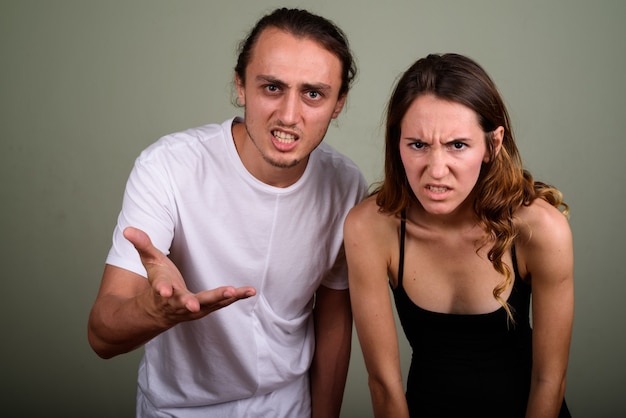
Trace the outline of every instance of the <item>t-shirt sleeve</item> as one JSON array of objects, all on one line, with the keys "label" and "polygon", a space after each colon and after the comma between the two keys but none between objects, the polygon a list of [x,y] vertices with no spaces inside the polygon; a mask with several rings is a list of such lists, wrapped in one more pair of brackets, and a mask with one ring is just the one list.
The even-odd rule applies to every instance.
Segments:
[{"label": "t-shirt sleeve", "polygon": [[129,270],[147,278],[147,273],[140,260],[138,253],[131,243],[123,237],[123,230],[130,226],[140,229],[147,233],[155,246],[167,256],[173,236],[175,214],[173,210],[171,186],[167,180],[168,172],[158,159],[151,156],[144,155],[146,151],[137,159],[126,184],[122,206],[113,235],[111,248],[106,259],[105,263]]},{"label": "t-shirt sleeve", "polygon": [[[342,245],[338,253],[337,257],[333,266],[322,280],[321,284],[329,288],[337,290],[344,290],[348,288],[348,271],[347,262],[345,254],[344,246]],[[356,177],[353,183],[355,185],[351,200],[345,209],[343,220],[344,219],[350,209],[366,197],[368,188],[366,180],[358,168],[355,165]],[[343,229],[339,228],[341,234],[343,234]]]},{"label": "t-shirt sleeve", "polygon": [[347,260],[346,262],[344,247],[342,246],[335,262],[333,266],[325,276],[322,280],[321,284],[331,289],[338,290],[344,290],[348,288],[348,279]]}]

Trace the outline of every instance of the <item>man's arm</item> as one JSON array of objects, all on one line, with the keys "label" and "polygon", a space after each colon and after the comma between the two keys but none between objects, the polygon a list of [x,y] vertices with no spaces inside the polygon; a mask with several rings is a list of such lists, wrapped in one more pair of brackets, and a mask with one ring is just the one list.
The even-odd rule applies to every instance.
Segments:
[{"label": "man's arm", "polygon": [[334,290],[321,285],[317,292],[314,310],[316,345],[311,371],[312,413],[313,418],[326,418],[339,417],[344,391],[350,357],[352,330],[352,317],[348,290]]},{"label": "man's arm", "polygon": [[148,274],[147,279],[133,272],[109,265],[105,267],[100,289],[91,311],[88,323],[88,340],[94,351],[103,358],[108,358],[134,350],[159,334],[181,322],[197,319],[234,302],[255,295],[255,290],[250,287],[235,288],[231,286],[225,286],[193,294],[186,288],[184,280],[175,265],[152,244],[148,236],[142,231],[128,227],[124,232],[124,236],[134,245]]}]

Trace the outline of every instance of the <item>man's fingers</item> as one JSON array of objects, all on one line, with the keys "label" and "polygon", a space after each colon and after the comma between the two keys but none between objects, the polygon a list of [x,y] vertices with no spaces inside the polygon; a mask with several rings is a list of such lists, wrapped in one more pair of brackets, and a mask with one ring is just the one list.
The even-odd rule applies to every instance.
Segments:
[{"label": "man's fingers", "polygon": [[174,289],[170,281],[161,280],[157,279],[153,279],[151,282],[154,291],[158,293],[161,297],[168,298],[172,297],[174,293]]},{"label": "man's fingers", "polygon": [[132,227],[128,227],[124,229],[123,234],[126,239],[131,242],[136,249],[143,255],[144,254],[148,255],[149,253],[153,252],[154,247],[149,237],[146,233],[139,229]]},{"label": "man's fingers", "polygon": [[210,290],[201,292],[196,295],[200,303],[204,307],[213,307],[211,306],[221,307],[226,306],[238,300],[248,298],[256,295],[256,290],[253,288],[248,286],[239,288],[235,288],[231,286],[225,286]]},{"label": "man's fingers", "polygon": [[232,298],[241,299],[250,297],[256,295],[256,290],[253,288],[248,286],[239,288],[234,288],[229,286],[225,288],[222,294],[224,298]]},{"label": "man's fingers", "polygon": [[169,264],[165,255],[157,248],[153,244],[148,234],[141,230],[133,227],[126,227],[123,232],[125,238],[134,246],[138,253],[144,266],[148,272],[149,278],[151,281],[157,278],[159,276],[154,276],[150,277],[150,272],[151,266],[164,266]]},{"label": "man's fingers", "polygon": [[193,295],[189,294],[186,298],[182,299],[185,307],[189,312],[194,312],[192,313],[199,312],[201,308],[201,306],[199,300]]},{"label": "man's fingers", "polygon": [[[232,286],[225,286],[201,292],[195,295],[189,292],[184,286],[180,289],[172,281],[173,277],[163,275],[163,271],[168,271],[163,261],[164,256],[152,243],[149,236],[143,231],[134,227],[126,227],[123,232],[124,237],[136,248],[148,273],[148,277],[155,292],[162,298],[178,298],[178,306],[183,307],[191,313],[197,313],[203,310],[205,314],[229,305],[238,300],[248,298],[256,295],[256,291],[253,287],[247,286],[236,288]],[[181,290],[182,294],[177,291]]]},{"label": "man's fingers", "polygon": [[163,253],[153,245],[149,236],[142,230],[132,227],[126,227],[123,232],[125,238],[135,247],[148,274],[148,278],[155,292],[162,297],[167,298],[172,297],[175,291],[175,287],[181,287],[182,280],[179,273]]}]

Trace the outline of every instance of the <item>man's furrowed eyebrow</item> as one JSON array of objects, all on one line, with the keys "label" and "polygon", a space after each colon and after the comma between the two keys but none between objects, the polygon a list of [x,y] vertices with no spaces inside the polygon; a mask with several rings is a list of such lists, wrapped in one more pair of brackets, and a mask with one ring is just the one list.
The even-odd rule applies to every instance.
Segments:
[{"label": "man's furrowed eyebrow", "polygon": [[306,83],[302,85],[302,86],[304,90],[325,91],[331,90],[332,88],[331,86],[324,83]]},{"label": "man's furrowed eyebrow", "polygon": [[281,87],[286,87],[287,85],[288,84],[274,77],[270,76],[262,75],[258,75],[257,77],[256,75],[256,80],[260,82],[263,82],[275,85]]},{"label": "man's furrowed eyebrow", "polygon": [[[269,83],[277,86],[282,88],[290,86],[283,81],[271,76],[263,75],[259,75],[255,77],[257,81]],[[324,83],[305,83],[301,85],[302,90],[306,90],[325,91],[333,89],[330,85]]]}]

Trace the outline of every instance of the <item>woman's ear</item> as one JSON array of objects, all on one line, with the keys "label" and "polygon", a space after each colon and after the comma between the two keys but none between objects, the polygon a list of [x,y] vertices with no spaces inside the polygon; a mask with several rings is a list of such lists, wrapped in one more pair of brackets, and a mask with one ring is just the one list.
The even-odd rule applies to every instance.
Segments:
[{"label": "woman's ear", "polygon": [[492,132],[492,152],[489,156],[489,150],[486,150],[485,155],[483,159],[484,163],[488,163],[492,154],[495,158],[499,153],[502,146],[504,135],[504,129],[501,125]]}]

